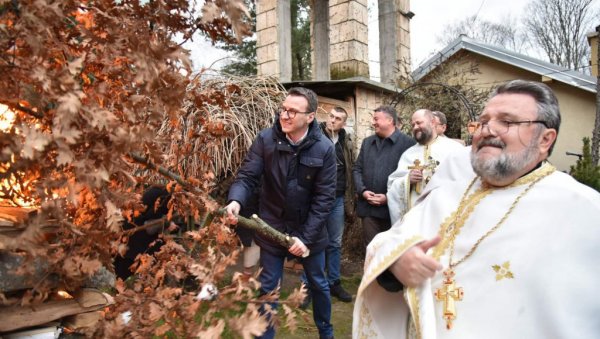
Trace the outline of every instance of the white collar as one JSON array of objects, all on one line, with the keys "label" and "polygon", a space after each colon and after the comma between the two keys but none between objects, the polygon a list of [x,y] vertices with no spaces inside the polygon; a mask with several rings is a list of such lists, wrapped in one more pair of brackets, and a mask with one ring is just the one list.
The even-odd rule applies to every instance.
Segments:
[{"label": "white collar", "polygon": [[287,133],[286,136],[287,139],[293,147],[294,146],[299,145],[306,137],[308,133],[309,129],[309,127],[308,127],[305,132],[303,136],[296,142],[292,141],[292,140]]}]

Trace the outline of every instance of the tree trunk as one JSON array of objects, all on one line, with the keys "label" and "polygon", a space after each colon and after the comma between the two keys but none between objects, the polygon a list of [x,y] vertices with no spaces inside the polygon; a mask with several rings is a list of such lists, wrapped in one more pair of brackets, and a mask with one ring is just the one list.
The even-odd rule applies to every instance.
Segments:
[{"label": "tree trunk", "polygon": [[[594,166],[598,166],[599,159],[600,155],[599,153],[600,139],[600,71],[597,75],[596,92],[596,112],[594,128],[592,133],[591,152],[592,158],[592,162]],[[596,69],[598,70],[600,63],[600,26],[596,26],[596,31],[598,35],[596,39],[598,39],[596,46],[597,50]]]}]

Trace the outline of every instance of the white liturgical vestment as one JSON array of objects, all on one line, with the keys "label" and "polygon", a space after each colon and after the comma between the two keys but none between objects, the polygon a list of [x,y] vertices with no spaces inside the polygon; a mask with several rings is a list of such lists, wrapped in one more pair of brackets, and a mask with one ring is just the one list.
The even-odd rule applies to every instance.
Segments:
[{"label": "white liturgical vestment", "polygon": [[[600,264],[600,193],[579,183],[567,174],[556,171],[548,162],[505,188],[484,188],[471,169],[467,147],[456,155],[451,156],[439,167],[427,196],[388,231],[378,234],[368,246],[364,274],[356,299],[353,320],[353,338],[421,338],[425,339],[476,338],[496,339],[519,338],[535,339],[558,338],[592,339],[600,337]],[[407,288],[395,293],[384,290],[375,280],[410,247],[437,234],[441,235],[442,241],[427,253],[439,261],[445,268],[416,288]],[[444,318],[443,272],[448,268],[451,249],[455,250],[452,263],[465,259],[454,267],[454,286],[463,292],[453,294],[455,313],[451,329],[447,329],[447,322]],[[455,213],[461,201],[472,208],[466,213]],[[464,193],[472,182],[469,193]],[[472,251],[479,239],[479,246]]]},{"label": "white liturgical vestment", "polygon": [[[415,144],[404,152],[399,160],[397,168],[388,178],[387,204],[390,212],[391,222],[393,224],[402,218],[403,215],[412,207],[419,196],[438,165],[450,154],[457,151],[466,148],[461,144],[446,137],[439,136],[432,142],[428,145]],[[416,185],[411,185],[409,178],[410,167],[415,167],[415,161],[418,161],[420,166],[425,167],[422,171],[423,175],[423,181],[418,189]]]}]

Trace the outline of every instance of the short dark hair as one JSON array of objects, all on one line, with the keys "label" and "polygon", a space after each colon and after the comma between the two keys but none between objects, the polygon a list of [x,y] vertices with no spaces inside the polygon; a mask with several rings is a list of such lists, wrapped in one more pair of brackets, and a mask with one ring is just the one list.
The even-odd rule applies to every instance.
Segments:
[{"label": "short dark hair", "polygon": [[373,112],[381,112],[385,113],[391,117],[392,117],[394,125],[396,125],[398,121],[398,116],[396,111],[394,107],[386,105],[382,105],[373,110],[375,111]]},{"label": "short dark hair", "polygon": [[443,112],[437,111],[432,111],[433,116],[438,118],[440,122],[440,124],[445,125],[447,124],[447,120],[446,116]]},{"label": "short dark hair", "polygon": [[[524,94],[532,96],[537,104],[537,119],[544,121],[547,128],[555,129],[558,137],[558,134],[561,122],[561,117],[558,100],[550,87],[543,83],[533,81],[519,80],[513,80],[501,85],[494,90],[489,98],[502,94]],[[549,148],[548,155],[551,155],[554,145],[554,144]]]},{"label": "short dark hair", "polygon": [[302,87],[293,87],[288,90],[288,95],[293,96],[301,96],[305,98],[307,100],[308,104],[308,112],[316,112],[318,103],[316,93],[310,89]]},{"label": "short dark hair", "polygon": [[346,110],[342,107],[338,106],[336,106],[332,109],[335,111],[339,113],[341,113],[345,114],[345,121],[348,117],[348,114]]}]

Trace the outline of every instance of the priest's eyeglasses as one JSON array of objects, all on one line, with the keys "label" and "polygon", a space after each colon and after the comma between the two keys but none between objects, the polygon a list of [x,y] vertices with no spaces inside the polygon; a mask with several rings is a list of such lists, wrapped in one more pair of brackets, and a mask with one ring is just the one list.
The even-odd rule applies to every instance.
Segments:
[{"label": "priest's eyeglasses", "polygon": [[300,113],[303,114],[309,114],[313,112],[298,112],[284,108],[285,107],[281,107],[279,108],[280,116],[284,117],[284,113],[286,113],[288,119],[294,119],[296,115]]},{"label": "priest's eyeglasses", "polygon": [[497,135],[501,135],[507,133],[510,127],[516,125],[537,123],[542,124],[548,129],[547,121],[537,120],[509,121],[505,120],[490,120],[485,122],[479,122],[477,121],[473,122],[469,122],[467,126],[467,130],[470,135],[480,134],[484,127],[487,127],[490,132],[493,130]]}]

